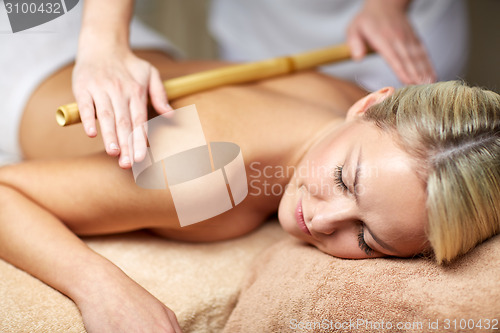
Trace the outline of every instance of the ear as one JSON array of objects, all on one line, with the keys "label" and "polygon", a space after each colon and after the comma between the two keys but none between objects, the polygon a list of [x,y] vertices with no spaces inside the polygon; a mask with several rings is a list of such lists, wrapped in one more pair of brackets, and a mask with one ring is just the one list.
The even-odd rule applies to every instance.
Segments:
[{"label": "ear", "polygon": [[347,112],[346,117],[346,121],[354,120],[354,119],[359,117],[363,115],[371,106],[377,104],[381,102],[386,98],[394,93],[395,88],[391,87],[386,87],[371,93],[359,100],[351,106]]}]

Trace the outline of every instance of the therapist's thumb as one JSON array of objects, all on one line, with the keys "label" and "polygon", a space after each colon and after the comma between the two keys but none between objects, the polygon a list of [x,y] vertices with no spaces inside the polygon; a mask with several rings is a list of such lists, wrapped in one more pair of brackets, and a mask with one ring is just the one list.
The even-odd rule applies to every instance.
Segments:
[{"label": "therapist's thumb", "polygon": [[348,28],[347,40],[351,53],[352,58],[357,61],[361,60],[366,54],[366,47],[362,35],[355,25],[353,24]]}]

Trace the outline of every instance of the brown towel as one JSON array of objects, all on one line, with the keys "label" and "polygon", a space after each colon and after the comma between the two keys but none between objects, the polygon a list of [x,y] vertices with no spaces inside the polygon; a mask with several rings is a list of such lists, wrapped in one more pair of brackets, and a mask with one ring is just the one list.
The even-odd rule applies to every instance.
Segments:
[{"label": "brown towel", "polygon": [[491,331],[495,326],[500,331],[500,236],[496,236],[447,267],[440,267],[426,259],[407,259],[389,258],[354,260],[334,258],[296,240],[289,238],[277,244],[259,256],[247,277],[237,304],[226,325],[224,332],[436,332],[448,331],[481,332]]},{"label": "brown towel", "polygon": [[[236,302],[243,278],[254,258],[265,249],[282,239],[285,235],[280,226],[276,222],[267,224],[255,232],[240,238],[224,242],[204,244],[190,244],[169,241],[141,232],[105,237],[94,237],[84,239],[89,246],[115,263],[129,275],[167,305],[176,313],[184,332],[221,332]],[[0,259],[0,332],[43,332],[52,333],[85,332],[81,316],[75,304],[68,298],[29,275]]]}]

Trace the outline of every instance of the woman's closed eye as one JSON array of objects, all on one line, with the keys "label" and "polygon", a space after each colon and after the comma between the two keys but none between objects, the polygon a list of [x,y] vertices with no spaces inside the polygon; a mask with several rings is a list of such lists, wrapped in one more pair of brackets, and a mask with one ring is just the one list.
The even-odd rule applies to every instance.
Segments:
[{"label": "woman's closed eye", "polygon": [[361,224],[361,226],[357,237],[358,241],[358,245],[360,249],[370,256],[372,255],[374,251],[366,242],[364,238],[364,224]]},{"label": "woman's closed eye", "polygon": [[339,188],[344,191],[348,191],[348,187],[347,186],[344,182],[342,177],[343,166],[339,166],[339,165],[335,167],[334,174],[334,181],[335,183],[338,187]]}]

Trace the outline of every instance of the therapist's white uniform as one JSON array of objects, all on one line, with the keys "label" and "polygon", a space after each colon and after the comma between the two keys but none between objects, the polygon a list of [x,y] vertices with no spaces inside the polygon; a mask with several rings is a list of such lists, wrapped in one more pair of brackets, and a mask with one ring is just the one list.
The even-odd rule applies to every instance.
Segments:
[{"label": "therapist's white uniform", "polygon": [[[73,62],[76,56],[82,13],[83,1],[79,2],[75,7],[64,15],[42,25],[17,33],[12,33],[4,2],[0,0],[0,166],[21,161],[22,157],[19,142],[19,126],[24,108],[29,98],[38,85],[59,69]],[[131,24],[131,31],[130,42],[133,49],[159,49],[168,52],[176,52],[171,44],[139,21],[134,19]]]},{"label": "therapist's white uniform", "polygon": [[[234,61],[252,61],[324,47],[345,42],[347,27],[363,5],[364,0],[214,0],[210,16],[210,28],[220,47],[221,55],[224,59]],[[408,14],[413,26],[429,52],[431,60],[436,69],[439,80],[455,79],[461,75],[466,63],[468,46],[468,23],[465,0],[414,0],[410,6]],[[368,90],[373,91],[385,86],[393,86],[398,87],[402,85],[386,62],[380,56],[374,55],[359,63],[351,61],[325,67],[324,71],[332,75],[353,81]]]}]

